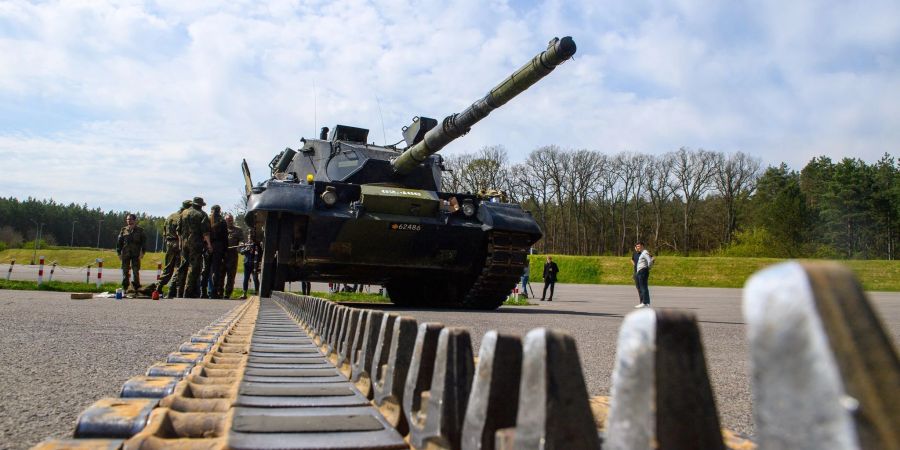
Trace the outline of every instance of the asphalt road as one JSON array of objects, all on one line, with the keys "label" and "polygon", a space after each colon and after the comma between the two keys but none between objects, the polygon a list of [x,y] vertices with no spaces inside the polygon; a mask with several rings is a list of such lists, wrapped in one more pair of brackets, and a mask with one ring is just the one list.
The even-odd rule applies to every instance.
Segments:
[{"label": "asphalt road", "polygon": [[[0,404],[0,448],[26,448],[48,437],[70,436],[76,416],[98,398],[117,395],[123,381],[142,372],[186,340],[188,336],[239,304],[234,301],[194,300],[168,300],[162,301],[97,299],[86,301],[70,301],[65,293],[0,291],[0,355],[6,363],[0,374],[0,386],[5,398]],[[388,308],[423,321],[435,321],[470,329],[476,353],[483,334],[490,329],[519,334],[540,326],[564,330],[575,336],[590,396],[608,394],[618,329],[625,314],[631,312],[637,296],[632,286],[558,285],[553,303],[534,301],[535,306],[505,307],[493,312],[452,311]],[[651,287],[651,295],[656,308],[675,308],[693,312],[699,320],[709,369],[723,426],[750,435],[754,435],[744,325],[740,310],[741,289]],[[900,293],[869,293],[896,343],[900,336]],[[313,290],[322,289],[323,285],[315,284]]]}]

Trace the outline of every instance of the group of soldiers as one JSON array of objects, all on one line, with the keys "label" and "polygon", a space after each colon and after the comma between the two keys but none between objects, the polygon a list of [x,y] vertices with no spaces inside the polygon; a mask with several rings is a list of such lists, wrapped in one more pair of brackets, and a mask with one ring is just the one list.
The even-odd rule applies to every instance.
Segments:
[{"label": "group of soldiers", "polygon": [[[259,246],[252,238],[245,243],[243,230],[234,224],[234,217],[229,213],[223,214],[219,205],[213,205],[209,216],[202,210],[206,203],[202,197],[196,197],[191,200],[185,200],[179,210],[169,215],[164,224],[165,256],[165,267],[156,286],[157,295],[163,297],[163,287],[169,284],[167,298],[230,298],[233,291],[237,269],[239,252],[245,255],[245,276],[242,299],[247,297],[248,277],[252,276],[258,291],[257,258],[260,252]],[[140,289],[139,270],[146,242],[143,230],[134,224],[135,216],[129,213],[126,220],[127,224],[120,233],[116,250],[122,260],[123,288],[127,290],[129,283],[129,270],[134,272],[132,284],[136,292]]]}]

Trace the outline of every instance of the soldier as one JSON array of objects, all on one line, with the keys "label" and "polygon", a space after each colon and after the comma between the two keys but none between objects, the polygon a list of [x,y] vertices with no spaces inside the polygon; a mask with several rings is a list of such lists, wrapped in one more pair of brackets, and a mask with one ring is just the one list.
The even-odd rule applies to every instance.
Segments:
[{"label": "soldier", "polygon": [[235,227],[233,214],[225,214],[225,222],[227,226],[227,247],[224,259],[225,284],[224,289],[224,298],[229,299],[233,291],[238,261],[238,248],[245,237],[242,229],[236,226]]},{"label": "soldier", "polygon": [[164,224],[164,238],[166,247],[165,262],[165,267],[163,271],[157,287],[158,294],[162,297],[162,291],[164,286],[171,281],[167,298],[175,298],[178,288],[178,281],[177,270],[180,265],[181,254],[178,241],[177,226],[182,212],[192,206],[192,200],[185,200],[179,210],[169,215]]},{"label": "soldier", "polygon": [[209,217],[201,210],[205,203],[202,197],[195,197],[192,202],[192,207],[182,212],[177,229],[182,256],[182,262],[179,270],[186,269],[186,277],[184,285],[184,298],[196,298],[198,294],[198,281],[202,268],[203,251],[210,248],[210,242],[209,238],[210,228]]},{"label": "soldier", "polygon": [[251,228],[247,242],[239,249],[244,259],[244,268],[243,291],[241,299],[246,299],[249,286],[249,282],[252,277],[255,291],[253,292],[259,293],[258,261],[261,254],[261,249],[259,244],[255,238],[254,230]]},{"label": "soldier", "polygon": [[139,275],[141,259],[144,255],[146,242],[144,231],[142,228],[136,225],[136,215],[129,213],[126,217],[126,226],[122,228],[117,239],[116,251],[122,263],[121,267],[123,276],[122,283],[123,290],[127,290],[130,277],[128,272],[133,271],[133,280],[132,285],[136,292],[140,287],[140,277]]},{"label": "soldier", "polygon": [[222,298],[224,282],[224,264],[225,252],[228,246],[228,228],[223,216],[219,205],[213,205],[211,209],[210,218],[211,227],[210,240],[212,247],[210,255],[209,274],[211,281],[210,298]]}]

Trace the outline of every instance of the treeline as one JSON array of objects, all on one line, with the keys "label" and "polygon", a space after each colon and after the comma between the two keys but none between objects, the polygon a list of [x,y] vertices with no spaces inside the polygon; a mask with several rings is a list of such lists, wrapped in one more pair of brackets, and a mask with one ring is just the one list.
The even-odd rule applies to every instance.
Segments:
[{"label": "treeline", "polygon": [[503,147],[496,146],[446,158],[443,190],[453,192],[476,192],[486,189],[501,189],[533,214],[546,234],[536,247],[540,252],[582,255],[627,255],[635,240],[643,240],[658,254],[893,259],[900,226],[900,187],[897,160],[887,154],[873,165],[851,157],[835,162],[826,157],[815,158],[797,173],[785,165],[763,168],[760,159],[740,152],[731,154],[684,148],[660,156],[626,152],[611,155],[589,150],[564,150],[551,145],[533,150],[523,163],[511,164]]},{"label": "treeline", "polygon": [[[31,247],[40,232],[40,246],[64,246],[85,247],[114,248],[117,235],[125,223],[125,216],[132,211],[106,211],[72,203],[67,205],[50,200],[39,200],[30,197],[23,201],[11,198],[0,198],[0,247]],[[165,218],[151,216],[143,213],[134,212],[138,218],[138,224],[148,231],[148,250],[156,250],[156,230],[161,229]]]}]

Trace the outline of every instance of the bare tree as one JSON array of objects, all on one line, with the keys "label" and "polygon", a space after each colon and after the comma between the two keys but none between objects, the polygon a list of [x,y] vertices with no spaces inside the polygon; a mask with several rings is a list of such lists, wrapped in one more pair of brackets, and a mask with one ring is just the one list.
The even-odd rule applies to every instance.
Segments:
[{"label": "bare tree", "polygon": [[715,186],[721,195],[725,206],[725,217],[724,243],[730,243],[737,224],[737,205],[746,200],[755,190],[757,181],[760,174],[761,160],[741,152],[737,152],[728,156],[717,154],[717,162],[714,177]]},{"label": "bare tree", "polygon": [[676,188],[683,196],[683,235],[682,239],[683,251],[686,253],[690,251],[690,239],[689,234],[695,208],[697,203],[712,186],[712,179],[715,173],[716,154],[702,149],[691,151],[683,147],[674,153],[673,175]]},{"label": "bare tree", "polygon": [[674,153],[670,153],[663,155],[649,158],[646,173],[643,184],[648,194],[654,215],[654,223],[653,242],[655,246],[658,246],[662,221],[662,209],[665,204],[669,202],[673,195],[675,188],[674,188],[671,176],[674,163]]}]

